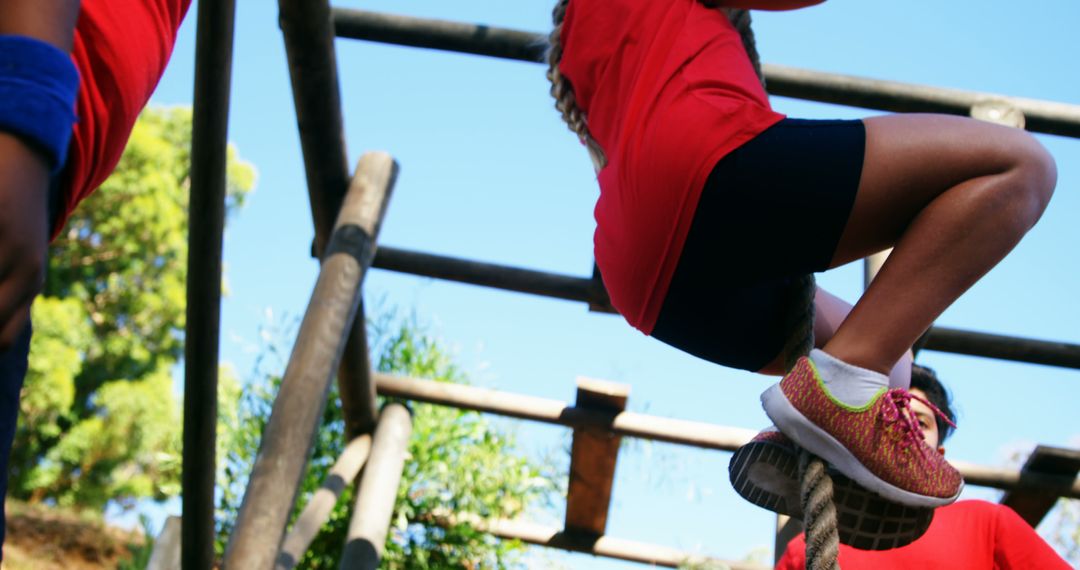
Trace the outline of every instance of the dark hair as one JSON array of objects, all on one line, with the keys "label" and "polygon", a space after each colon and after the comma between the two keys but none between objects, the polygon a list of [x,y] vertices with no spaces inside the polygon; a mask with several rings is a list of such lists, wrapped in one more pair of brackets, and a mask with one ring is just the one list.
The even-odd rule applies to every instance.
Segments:
[{"label": "dark hair", "polygon": [[[911,389],[919,389],[926,394],[927,400],[939,409],[951,422],[956,423],[956,417],[951,405],[951,396],[938,378],[934,370],[924,366],[912,363]],[[939,444],[949,437],[954,429],[942,418],[935,415],[935,419],[939,434]]]}]

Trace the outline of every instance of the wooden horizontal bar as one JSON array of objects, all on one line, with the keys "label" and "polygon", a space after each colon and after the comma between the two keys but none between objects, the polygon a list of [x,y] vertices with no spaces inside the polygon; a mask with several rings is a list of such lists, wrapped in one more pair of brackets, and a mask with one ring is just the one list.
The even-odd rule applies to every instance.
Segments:
[{"label": "wooden horizontal bar", "polygon": [[[757,434],[754,430],[627,412],[618,413],[613,419],[610,414],[573,407],[561,401],[457,384],[375,373],[374,377],[378,393],[383,395],[571,427],[592,426],[607,426],[613,434],[732,452]],[[963,475],[968,484],[1006,489],[1040,485],[1061,489],[1061,497],[1080,498],[1080,480],[1058,476],[1035,474],[1021,476],[1020,471],[988,467],[960,461],[950,461]]]},{"label": "wooden horizontal bar", "polygon": [[[549,297],[588,303],[593,310],[615,313],[599,279],[576,277],[412,251],[380,245],[372,266],[376,268]],[[929,350],[1076,369],[1080,369],[1080,345],[1067,343],[1000,335],[934,326],[928,331],[924,348]]]},{"label": "wooden horizontal bar", "polygon": [[437,518],[434,523],[445,526],[460,523],[463,519],[476,529],[504,539],[517,540],[530,544],[663,567],[694,567],[700,565],[710,568],[726,568],[732,570],[768,570],[766,566],[749,562],[733,561],[701,556],[662,546],[603,536],[595,536],[569,532],[531,522],[514,520],[487,520],[476,517],[448,517]]},{"label": "wooden horizontal bar", "polygon": [[[1022,482],[1030,478],[1033,474],[1054,475],[1069,479],[1075,479],[1080,469],[1080,450],[1039,445],[1027,459],[1020,472],[1020,478]],[[1017,489],[1008,491],[1001,499],[1001,503],[1010,507],[1035,528],[1057,502],[1061,488],[1039,485],[1027,485]]]},{"label": "wooden horizontal bar", "polygon": [[590,303],[614,313],[605,291],[597,286],[592,279],[564,275],[413,251],[386,246],[379,246],[372,267],[387,270],[542,296]]},{"label": "wooden horizontal bar", "polygon": [[672,419],[629,412],[623,412],[613,416],[608,413],[570,406],[566,402],[463,385],[375,373],[376,388],[380,395],[396,397],[570,427],[605,427],[617,435],[636,437],[711,449],[733,451],[750,440],[757,433],[753,430],[720,426],[706,423]]},{"label": "wooden horizontal bar", "polygon": [[1080,369],[1080,345],[1061,342],[1024,338],[934,326],[928,332],[924,348],[944,352],[1055,366],[1076,369]]},{"label": "wooden horizontal bar", "polygon": [[[775,95],[856,107],[895,112],[926,112],[969,115],[974,107],[990,101],[1003,102],[1023,113],[1029,131],[1080,138],[1080,106],[1055,102],[873,79],[766,64],[763,68],[768,90]],[[335,33],[340,37],[488,56],[543,64],[547,45],[546,34],[473,24],[339,8],[333,11]]]}]

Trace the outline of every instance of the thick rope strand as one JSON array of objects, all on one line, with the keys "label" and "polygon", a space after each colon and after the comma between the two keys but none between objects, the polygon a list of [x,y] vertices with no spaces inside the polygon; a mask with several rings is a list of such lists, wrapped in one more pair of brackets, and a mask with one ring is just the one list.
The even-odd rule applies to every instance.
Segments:
[{"label": "thick rope strand", "polygon": [[[803,509],[806,534],[806,570],[839,570],[838,555],[839,542],[836,511],[833,499],[833,483],[822,460],[806,451],[800,450],[800,497]],[[814,347],[814,334],[816,281],[813,274],[807,274],[793,284],[792,301],[787,310],[788,322],[787,328],[791,333],[784,348],[785,369],[790,372],[800,357],[808,355]],[[744,48],[763,86],[765,82],[751,24],[750,12],[746,10],[725,10],[726,15],[740,34]]]},{"label": "thick rope strand", "polygon": [[839,570],[838,556],[839,550],[839,541],[837,529],[837,515],[833,497],[833,484],[823,461],[805,450],[800,450],[799,466],[801,482],[800,497],[806,524],[805,534],[806,554],[806,570]]}]

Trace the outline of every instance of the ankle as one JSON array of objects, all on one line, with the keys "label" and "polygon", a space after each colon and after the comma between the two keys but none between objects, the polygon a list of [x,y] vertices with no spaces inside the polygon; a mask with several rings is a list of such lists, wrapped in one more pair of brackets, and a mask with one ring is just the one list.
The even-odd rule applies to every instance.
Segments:
[{"label": "ankle", "polygon": [[885,389],[889,389],[889,378],[884,374],[846,362],[822,350],[816,349],[811,352],[810,357],[816,368],[828,392],[836,399],[849,406],[860,407],[868,403]]}]

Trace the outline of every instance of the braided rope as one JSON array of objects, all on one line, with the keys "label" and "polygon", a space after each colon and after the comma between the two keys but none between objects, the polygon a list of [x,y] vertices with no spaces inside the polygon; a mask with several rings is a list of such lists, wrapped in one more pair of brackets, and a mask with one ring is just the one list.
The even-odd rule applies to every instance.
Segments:
[{"label": "braided rope", "polygon": [[592,137],[587,125],[585,114],[578,106],[571,82],[561,74],[559,67],[563,52],[561,36],[566,11],[569,0],[558,0],[552,12],[553,28],[548,39],[549,47],[547,57],[549,66],[547,77],[551,84],[550,92],[555,100],[555,106],[568,126],[586,146],[595,169],[598,173],[608,162],[602,146]]},{"label": "braided rope", "polygon": [[[804,515],[806,544],[806,570],[839,570],[838,557],[839,537],[837,527],[837,515],[833,497],[833,483],[822,460],[803,449],[799,451],[800,499]],[[813,274],[808,274],[793,284],[790,304],[786,312],[788,316],[788,330],[792,331],[784,349],[786,371],[793,368],[799,357],[807,355],[814,345],[814,298],[816,291],[816,283]]]},{"label": "braided rope", "polygon": [[[836,509],[833,500],[833,483],[822,460],[804,450],[800,450],[800,498],[803,510],[806,530],[806,570],[839,570],[838,556],[839,546]],[[785,370],[791,370],[800,357],[808,355],[814,347],[814,299],[816,292],[816,282],[813,274],[808,274],[793,283],[787,315],[787,330],[792,331],[784,347]],[[724,9],[725,13],[735,28],[739,31],[744,48],[763,86],[765,81],[755,40],[751,27],[750,11]],[[707,6],[713,0],[699,0]]]},{"label": "braided rope", "polygon": [[804,450],[799,451],[799,469],[801,481],[800,498],[806,524],[805,538],[806,552],[806,570],[839,570],[838,558],[839,544],[836,509],[833,500],[833,484],[822,460]]}]

